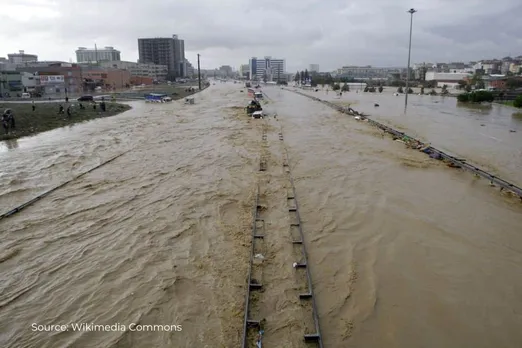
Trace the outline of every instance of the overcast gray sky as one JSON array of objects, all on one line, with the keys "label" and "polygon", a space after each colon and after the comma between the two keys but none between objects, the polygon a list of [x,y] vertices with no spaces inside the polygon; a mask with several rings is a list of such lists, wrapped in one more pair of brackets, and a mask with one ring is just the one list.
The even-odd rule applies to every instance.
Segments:
[{"label": "overcast gray sky", "polygon": [[522,55],[522,2],[518,0],[410,0],[208,0],[0,0],[0,56],[21,50],[39,55],[40,60],[75,60],[75,51],[78,46],[113,46],[121,51],[123,60],[137,61],[137,38],[178,35],[185,40],[186,56],[195,66],[197,53],[201,54],[202,69],[230,65],[237,69],[240,64],[246,64],[251,56],[286,58],[288,72],[306,68],[312,63],[319,63],[322,71],[328,71],[347,65],[406,66],[410,15],[406,11],[413,6],[419,11],[414,16],[412,62],[464,61]]}]

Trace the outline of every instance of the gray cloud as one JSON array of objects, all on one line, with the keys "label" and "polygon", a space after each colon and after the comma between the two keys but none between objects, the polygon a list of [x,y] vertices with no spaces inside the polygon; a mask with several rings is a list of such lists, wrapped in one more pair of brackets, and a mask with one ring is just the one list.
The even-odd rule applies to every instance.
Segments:
[{"label": "gray cloud", "polygon": [[412,62],[470,60],[520,54],[522,21],[517,18],[522,11],[520,0],[467,0],[463,2],[444,0],[395,0],[350,1],[342,0],[265,0],[261,2],[252,0],[179,0],[175,1],[99,0],[19,0],[15,2],[0,0],[2,4],[0,40],[4,51],[0,55],[21,49],[39,54],[41,59],[75,60],[74,50],[79,46],[113,46],[121,50],[123,59],[137,60],[137,38],[141,37],[178,35],[184,39],[188,58],[194,61],[196,53],[202,53],[202,67],[209,68],[225,64],[237,66],[248,61],[248,57],[269,55],[286,58],[289,71],[306,68],[310,63],[319,63],[322,69],[329,70],[349,64],[368,64],[384,66],[405,66],[407,58],[409,23],[408,9],[414,6],[419,12],[414,15]]}]

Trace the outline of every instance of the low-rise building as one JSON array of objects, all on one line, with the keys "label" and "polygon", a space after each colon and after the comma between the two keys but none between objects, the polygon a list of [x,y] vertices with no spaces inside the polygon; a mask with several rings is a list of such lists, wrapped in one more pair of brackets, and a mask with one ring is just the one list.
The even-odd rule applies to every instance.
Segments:
[{"label": "low-rise building", "polygon": [[130,80],[130,84],[133,85],[137,86],[142,85],[150,85],[154,84],[154,80],[152,77],[136,76],[131,76]]},{"label": "low-rise building", "polygon": [[38,56],[33,54],[28,54],[24,52],[26,51],[20,50],[19,53],[14,53],[8,54],[8,61],[11,63],[15,64],[19,64],[27,62],[34,62],[38,61]]},{"label": "low-rise building", "polygon": [[41,77],[38,75],[34,73],[25,72],[21,72],[21,78],[23,87],[25,92],[35,92],[39,90],[41,86]]},{"label": "low-rise building", "polygon": [[459,81],[466,80],[471,78],[472,74],[463,72],[464,73],[453,73],[451,72],[447,73],[443,73],[432,71],[428,71],[426,74],[426,81],[437,81],[437,87],[442,87],[446,85],[450,88],[455,88],[459,85]]},{"label": "low-rise building", "polygon": [[336,73],[337,77],[345,78],[364,79],[386,79],[390,73],[396,73],[406,69],[399,68],[393,67],[383,67],[361,66],[344,66]]},{"label": "low-rise building", "polygon": [[82,74],[80,66],[75,64],[57,61],[46,61],[44,62],[27,62],[17,67],[16,70],[20,72],[26,72],[40,76],[40,84],[46,94],[55,95],[60,95],[80,93],[83,91]]},{"label": "low-rise building", "polygon": [[110,62],[101,62],[99,66],[106,68],[111,68],[125,70],[129,71],[132,76],[149,77],[156,81],[166,81],[167,76],[168,72],[168,65],[146,64],[138,63],[126,61],[112,61]]},{"label": "low-rise building", "polygon": [[513,73],[514,74],[522,74],[522,62],[511,62],[509,68],[509,72]]},{"label": "low-rise building", "polygon": [[108,90],[123,88],[130,85],[131,73],[127,70],[110,68],[92,67],[90,68],[82,69],[82,76],[84,80],[88,80],[96,86],[102,87],[103,89]]},{"label": "low-rise building", "polygon": [[23,93],[23,87],[21,73],[16,71],[0,71],[0,96],[4,97],[13,96]]}]

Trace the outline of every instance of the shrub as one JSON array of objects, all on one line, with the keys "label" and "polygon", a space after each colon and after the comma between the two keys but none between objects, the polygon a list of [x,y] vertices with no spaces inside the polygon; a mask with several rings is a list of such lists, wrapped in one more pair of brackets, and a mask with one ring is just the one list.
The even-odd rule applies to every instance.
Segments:
[{"label": "shrub", "polygon": [[514,107],[518,108],[522,108],[522,95],[518,95],[514,101],[513,104]]},{"label": "shrub", "polygon": [[335,83],[337,84],[335,84],[332,86],[332,90],[336,91],[340,89],[341,88],[339,84]]},{"label": "shrub", "polygon": [[348,84],[344,84],[341,90],[341,91],[345,92],[349,92],[350,91],[349,86]]},{"label": "shrub", "polygon": [[462,93],[457,96],[457,100],[460,102],[469,102],[469,93]]},{"label": "shrub", "polygon": [[488,102],[492,102],[494,99],[494,95],[492,92],[486,91],[477,91],[469,93],[464,93],[460,94],[457,98],[459,102],[470,102],[475,103]]}]

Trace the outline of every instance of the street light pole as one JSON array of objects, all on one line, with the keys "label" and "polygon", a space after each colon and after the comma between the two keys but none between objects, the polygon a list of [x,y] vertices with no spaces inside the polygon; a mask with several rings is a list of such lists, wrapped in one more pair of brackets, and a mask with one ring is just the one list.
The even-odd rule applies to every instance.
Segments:
[{"label": "street light pole", "polygon": [[198,80],[199,90],[201,90],[201,81],[200,64],[200,54],[197,54],[198,73]]},{"label": "street light pole", "polygon": [[418,11],[412,8],[407,12],[411,15],[410,21],[410,25],[409,44],[408,58],[407,71],[406,90],[405,93],[405,107],[407,106],[408,96],[409,87],[410,73],[410,64],[411,50],[412,32],[413,14]]}]

